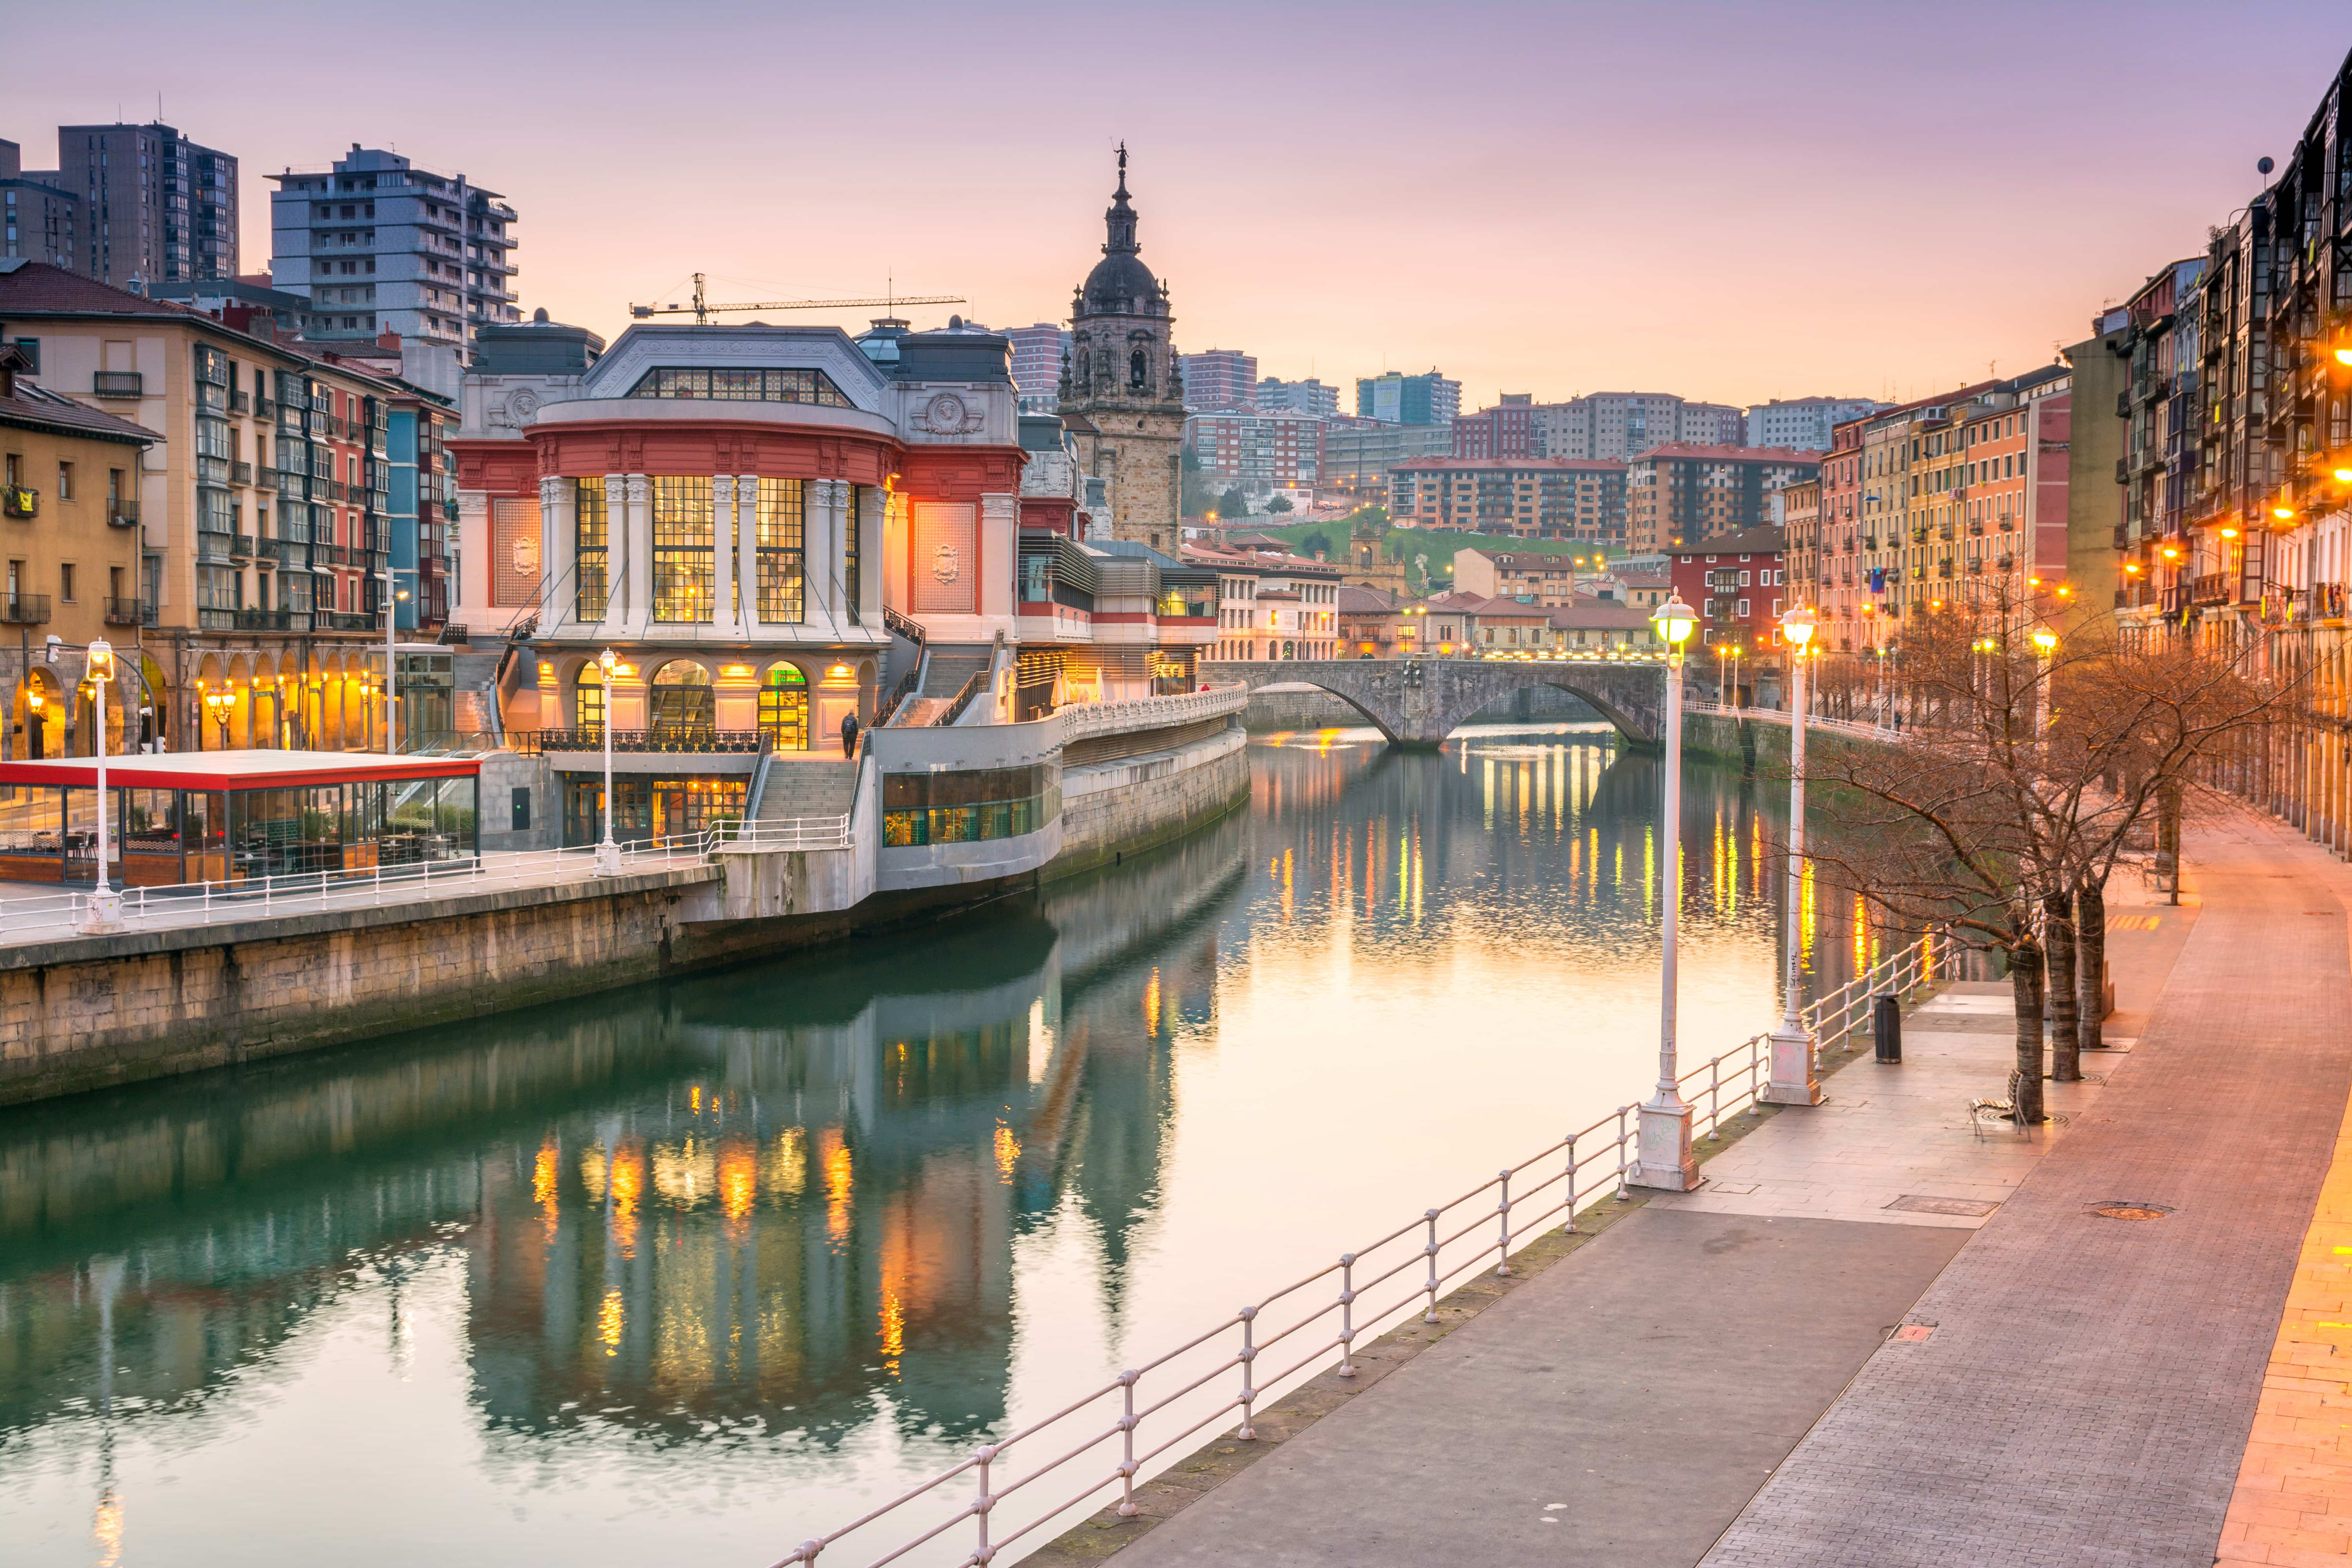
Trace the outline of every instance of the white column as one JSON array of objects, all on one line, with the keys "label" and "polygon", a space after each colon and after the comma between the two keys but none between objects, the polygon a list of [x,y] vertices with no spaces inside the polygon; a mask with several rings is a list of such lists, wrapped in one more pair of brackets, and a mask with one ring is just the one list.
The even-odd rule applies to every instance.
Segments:
[{"label": "white column", "polygon": [[714,631],[734,636],[739,626],[735,590],[736,578],[733,552],[736,542],[738,481],[733,475],[714,475],[711,480],[712,510],[713,567],[711,615]]},{"label": "white column", "polygon": [[543,631],[574,619],[577,583],[572,570],[576,541],[574,522],[574,490],[571,479],[549,475],[541,479],[541,524],[540,625]]},{"label": "white column", "polygon": [[740,620],[747,636],[761,626],[759,609],[759,578],[757,560],[759,477],[754,475],[736,476],[738,530],[735,559],[738,580],[740,584]]},{"label": "white column", "polygon": [[[614,572],[623,588],[616,600],[625,635],[644,637],[651,622],[653,596],[649,479],[643,474],[622,476],[620,515],[611,517],[609,531],[614,540]],[[608,509],[613,507],[612,492],[608,492]]]},{"label": "white column", "polygon": [[846,481],[835,479],[808,480],[804,496],[803,581],[804,621],[812,626],[824,628],[823,636],[840,637],[848,622],[842,598],[844,589],[841,575],[843,526],[845,521]]},{"label": "white column", "polygon": [[858,610],[861,622],[867,628],[878,631],[882,625],[884,571],[884,539],[889,492],[880,486],[860,487],[859,510],[859,549],[860,576]]}]

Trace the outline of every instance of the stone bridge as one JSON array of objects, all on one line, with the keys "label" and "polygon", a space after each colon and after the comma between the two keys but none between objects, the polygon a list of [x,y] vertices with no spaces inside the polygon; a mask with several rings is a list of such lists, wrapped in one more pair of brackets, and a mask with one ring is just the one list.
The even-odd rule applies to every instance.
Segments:
[{"label": "stone bridge", "polygon": [[1200,679],[1212,684],[1243,684],[1252,689],[1283,683],[1308,683],[1336,695],[1361,712],[1392,743],[1410,748],[1433,748],[1474,713],[1509,693],[1539,685],[1557,688],[1582,699],[1614,726],[1631,747],[1646,750],[1659,746],[1665,670],[1663,663],[1629,660],[1507,660],[1416,658],[1339,661],[1203,662],[1197,666]]}]

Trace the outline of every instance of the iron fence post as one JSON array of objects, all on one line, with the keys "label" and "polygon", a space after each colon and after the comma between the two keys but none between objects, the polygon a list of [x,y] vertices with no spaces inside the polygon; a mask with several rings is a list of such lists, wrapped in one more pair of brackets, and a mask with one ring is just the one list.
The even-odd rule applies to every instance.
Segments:
[{"label": "iron fence post", "polygon": [[994,1552],[989,1542],[989,1516],[994,1500],[990,1491],[990,1468],[998,1450],[995,1445],[986,1445],[976,1450],[979,1491],[972,1510],[977,1524],[978,1542],[971,1563],[984,1565],[991,1562]]},{"label": "iron fence post", "polygon": [[1119,1470],[1122,1487],[1122,1499],[1117,1510],[1121,1516],[1133,1517],[1139,1510],[1133,1496],[1133,1482],[1137,1468],[1133,1436],[1136,1422],[1133,1388],[1139,1373],[1132,1369],[1122,1372],[1119,1378],[1123,1398],[1123,1409],[1119,1427],[1122,1435],[1123,1457]]},{"label": "iron fence post", "polygon": [[1499,1225],[1498,1260],[1495,1272],[1497,1277],[1509,1277],[1511,1272],[1508,1260],[1511,1236],[1509,1221],[1511,1204],[1509,1194],[1510,1168],[1506,1167],[1499,1173],[1500,1194],[1497,1208]]},{"label": "iron fence post", "polygon": [[1438,1280],[1436,1264],[1439,1248],[1437,1238],[1437,1222],[1440,1213],[1439,1209],[1432,1208],[1425,1211],[1426,1240],[1423,1250],[1426,1260],[1427,1275],[1424,1289],[1427,1300],[1423,1321],[1433,1324],[1438,1321],[1436,1308]]},{"label": "iron fence post", "polygon": [[1355,1254],[1341,1254],[1342,1289],[1339,1299],[1342,1316],[1342,1327],[1339,1336],[1341,1352],[1341,1363],[1337,1375],[1352,1379],[1356,1374],[1352,1361],[1352,1341],[1354,1337],[1352,1305],[1356,1296],[1352,1287],[1352,1268]]},{"label": "iron fence post", "polygon": [[1252,1384],[1256,1351],[1254,1344],[1254,1322],[1257,1308],[1244,1307],[1240,1313],[1243,1329],[1243,1346],[1238,1354],[1244,1381],[1240,1397],[1242,1421],[1235,1436],[1242,1440],[1255,1440],[1256,1436],[1253,1422],[1253,1405],[1256,1392]]},{"label": "iron fence post", "polygon": [[1575,1216],[1576,1213],[1578,1162],[1575,1133],[1566,1137],[1567,1165],[1565,1177],[1566,1192],[1565,1205],[1567,1213],[1563,1234],[1576,1234]]}]

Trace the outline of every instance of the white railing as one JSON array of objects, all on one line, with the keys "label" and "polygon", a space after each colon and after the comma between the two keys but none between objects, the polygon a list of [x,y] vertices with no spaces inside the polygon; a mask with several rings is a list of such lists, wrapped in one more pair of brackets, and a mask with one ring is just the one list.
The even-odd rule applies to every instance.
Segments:
[{"label": "white railing", "polygon": [[1813,1042],[1816,1067],[1824,1045],[1834,1044],[1869,1024],[1873,1000],[1880,994],[1904,994],[1937,978],[1955,978],[1960,949],[1947,932],[1940,931],[1905,943],[1862,975],[1804,1007],[1800,1015]]},{"label": "white railing", "polygon": [[1250,693],[1247,688],[1237,685],[1213,688],[1206,691],[1147,697],[1118,701],[1066,705],[1057,710],[1065,742],[1085,737],[1175,726],[1237,713],[1247,708]]},{"label": "white railing", "polygon": [[[1864,739],[1889,742],[1900,741],[1900,731],[1892,727],[1809,715],[1806,721],[1807,731],[1842,733]],[[1790,722],[1790,714],[1783,710],[1749,707],[1730,707],[1717,703],[1685,700],[1684,711],[1741,720],[1752,720],[1784,725]]]},{"label": "white railing", "polygon": [[[120,895],[122,930],[130,931],[190,928],[328,910],[367,908],[480,891],[590,881],[596,878],[594,846],[551,850],[499,852],[354,869],[270,875],[231,880],[124,888]],[[625,874],[704,864],[721,848],[835,849],[852,846],[848,816],[721,824],[695,834],[633,841],[621,845]],[[89,917],[88,889],[42,896],[0,898],[0,945],[81,935]]]},{"label": "white railing", "polygon": [[[1415,1312],[1433,1324],[1442,1295],[1468,1272],[1487,1265],[1508,1277],[1511,1256],[1556,1225],[1571,1234],[1584,1202],[1605,1194],[1626,1198],[1636,1150],[1639,1106],[1631,1103],[1391,1231],[1245,1306],[1193,1338],[976,1451],[961,1462],[831,1532],[802,1542],[776,1565],[811,1564],[865,1531],[874,1533],[850,1546],[870,1568],[881,1568],[939,1541],[933,1562],[980,1565],[1116,1490],[1120,1514],[1136,1514],[1136,1482],[1189,1441],[1237,1415],[1236,1439],[1255,1440],[1255,1415],[1269,1400],[1326,1368],[1354,1377],[1353,1347]],[[1769,1034],[1760,1034],[1681,1076],[1680,1093],[1694,1108],[1694,1135],[1717,1138],[1726,1118],[1752,1108],[1770,1072]],[[1808,1011],[1840,1018],[1846,992],[1866,996],[1948,972],[1954,958],[1948,942],[1914,942]]]}]

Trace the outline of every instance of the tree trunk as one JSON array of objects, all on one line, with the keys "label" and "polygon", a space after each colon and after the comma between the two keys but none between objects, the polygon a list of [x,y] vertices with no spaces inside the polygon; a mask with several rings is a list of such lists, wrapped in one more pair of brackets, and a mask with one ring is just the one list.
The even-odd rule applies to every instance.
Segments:
[{"label": "tree trunk", "polygon": [[2079,1043],[2082,1049],[2101,1049],[2104,1046],[2102,1021],[2105,1012],[2106,971],[2105,937],[2106,924],[2103,884],[2088,882],[2076,892],[2075,928]]},{"label": "tree trunk", "polygon": [[2047,967],[2046,987],[2051,1018],[2052,1079],[2057,1082],[2080,1081],[2078,996],[2076,991],[2076,948],[2072,896],[2063,890],[2047,894],[2042,900],[2044,918],[2043,944]]},{"label": "tree trunk", "polygon": [[2042,1031],[2043,980],[2042,953],[2029,938],[2009,951],[2015,1019],[2016,1058],[2012,1097],[2017,1120],[2021,1123],[2037,1123],[2044,1120],[2042,1100]]}]

